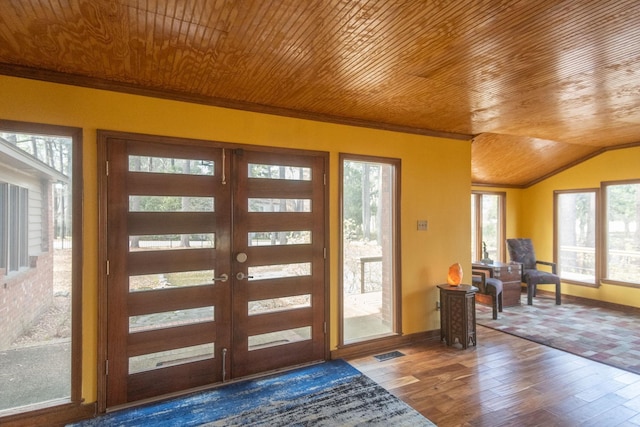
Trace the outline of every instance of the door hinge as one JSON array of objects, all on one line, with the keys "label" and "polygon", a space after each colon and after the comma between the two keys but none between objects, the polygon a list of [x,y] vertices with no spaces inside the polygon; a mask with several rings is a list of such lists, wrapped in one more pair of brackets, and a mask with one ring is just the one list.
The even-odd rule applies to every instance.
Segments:
[{"label": "door hinge", "polygon": [[106,275],[109,276],[110,270],[110,263],[108,259],[106,262]]},{"label": "door hinge", "polygon": [[327,256],[327,252],[326,248],[327,247],[323,248],[323,257],[326,261]]},{"label": "door hinge", "polygon": [[327,332],[327,324],[325,321],[323,325],[324,333],[325,335]]},{"label": "door hinge", "polygon": [[106,176],[109,176],[109,161],[106,161],[105,164],[105,172]]},{"label": "door hinge", "polygon": [[109,373],[109,362],[107,359],[105,362],[105,375],[108,375]]},{"label": "door hinge", "polygon": [[327,181],[326,177],[326,173],[324,174],[323,175],[323,185],[326,186]]}]

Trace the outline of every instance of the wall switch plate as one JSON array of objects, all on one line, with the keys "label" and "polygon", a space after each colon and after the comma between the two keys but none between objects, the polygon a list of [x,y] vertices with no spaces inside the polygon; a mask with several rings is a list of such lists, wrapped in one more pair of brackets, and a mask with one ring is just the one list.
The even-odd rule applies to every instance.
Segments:
[{"label": "wall switch plate", "polygon": [[420,231],[426,231],[428,228],[428,221],[426,220],[418,220],[417,223],[417,230]]}]

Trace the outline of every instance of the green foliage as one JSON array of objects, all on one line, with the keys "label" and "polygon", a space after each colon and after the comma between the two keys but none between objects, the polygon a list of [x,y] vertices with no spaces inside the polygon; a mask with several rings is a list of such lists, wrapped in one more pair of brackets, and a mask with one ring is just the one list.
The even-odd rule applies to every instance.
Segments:
[{"label": "green foliage", "polygon": [[343,218],[345,230],[345,236],[350,239],[376,240],[379,235],[379,211],[382,168],[382,164],[356,161],[345,161],[343,167]]},{"label": "green foliage", "polygon": [[636,193],[640,184],[627,184],[623,185],[612,185],[607,187],[607,199],[608,221],[622,221],[626,223],[635,219],[635,215],[639,208]]},{"label": "green foliage", "polygon": [[152,212],[171,212],[180,211],[182,207],[181,201],[181,197],[165,196],[139,196],[140,209],[141,211]]},{"label": "green foliage", "polygon": [[348,161],[344,162],[343,173],[343,220],[350,228],[349,233],[345,232],[345,236],[353,235],[362,236],[362,185],[363,163]]}]

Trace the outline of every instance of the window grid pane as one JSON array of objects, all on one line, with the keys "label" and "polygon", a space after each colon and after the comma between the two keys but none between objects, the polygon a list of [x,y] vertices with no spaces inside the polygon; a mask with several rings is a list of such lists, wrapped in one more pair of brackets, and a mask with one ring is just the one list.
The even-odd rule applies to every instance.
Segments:
[{"label": "window grid pane", "polygon": [[558,272],[562,279],[586,283],[595,284],[596,277],[596,191],[589,192],[582,192],[562,193],[557,195],[557,213]]},{"label": "window grid pane", "polygon": [[607,279],[617,281],[631,283],[640,283],[640,183],[626,183],[606,186],[606,272]]}]

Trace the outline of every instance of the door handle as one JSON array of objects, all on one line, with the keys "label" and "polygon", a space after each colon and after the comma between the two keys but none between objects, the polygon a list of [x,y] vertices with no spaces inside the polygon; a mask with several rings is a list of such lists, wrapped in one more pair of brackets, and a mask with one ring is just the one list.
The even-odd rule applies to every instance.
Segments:
[{"label": "door handle", "polygon": [[244,280],[245,278],[249,279],[253,278],[253,276],[247,275],[241,272],[239,272],[236,274],[236,278],[239,280]]},{"label": "door handle", "polygon": [[211,280],[214,282],[220,281],[221,282],[226,282],[228,280],[229,276],[227,274],[223,274],[219,277],[215,277]]},{"label": "door handle", "polygon": [[226,378],[226,364],[227,348],[223,348],[222,351],[222,382],[225,382]]}]

